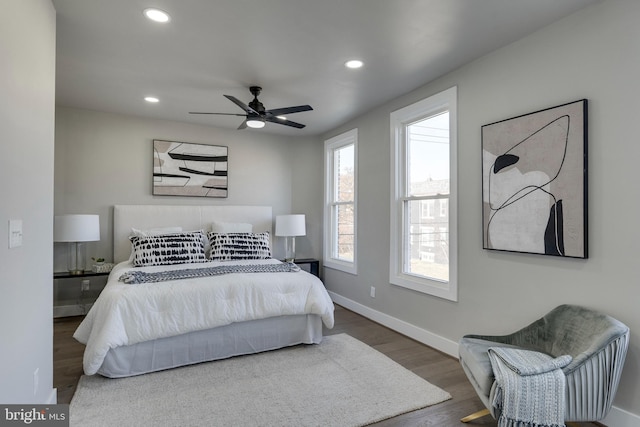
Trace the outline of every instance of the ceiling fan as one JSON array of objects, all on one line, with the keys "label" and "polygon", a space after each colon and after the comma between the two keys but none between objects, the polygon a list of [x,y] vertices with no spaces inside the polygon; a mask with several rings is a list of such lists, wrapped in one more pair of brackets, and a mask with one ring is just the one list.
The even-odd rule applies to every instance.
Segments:
[{"label": "ceiling fan", "polygon": [[243,129],[247,127],[256,128],[261,128],[265,126],[265,122],[270,122],[302,129],[305,125],[287,119],[284,115],[289,114],[313,110],[312,106],[306,105],[296,106],[266,110],[264,106],[258,99],[260,93],[263,88],[256,86],[251,86],[249,89],[254,98],[248,105],[234,97],[229,95],[223,95],[228,99],[244,110],[247,114],[225,113],[195,112],[189,112],[189,114],[200,114],[223,115],[243,116],[246,117],[244,121],[237,129]]}]

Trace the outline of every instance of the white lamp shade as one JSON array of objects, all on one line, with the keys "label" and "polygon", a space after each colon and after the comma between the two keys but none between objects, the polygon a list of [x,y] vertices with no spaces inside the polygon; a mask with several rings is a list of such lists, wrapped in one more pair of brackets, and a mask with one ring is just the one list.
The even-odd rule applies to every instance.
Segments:
[{"label": "white lamp shade", "polygon": [[303,236],[306,234],[305,219],[305,214],[296,214],[294,215],[280,215],[276,216],[276,223],[275,236]]},{"label": "white lamp shade", "polygon": [[99,215],[63,215],[54,217],[54,242],[75,242],[100,241],[100,234]]}]

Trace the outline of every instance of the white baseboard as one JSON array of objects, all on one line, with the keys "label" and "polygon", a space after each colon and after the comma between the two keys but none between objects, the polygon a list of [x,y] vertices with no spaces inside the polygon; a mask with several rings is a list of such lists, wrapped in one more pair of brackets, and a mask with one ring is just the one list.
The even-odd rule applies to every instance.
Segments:
[{"label": "white baseboard", "polygon": [[58,404],[57,403],[57,388],[53,388],[50,393],[48,398],[45,404],[52,405]]},{"label": "white baseboard", "polygon": [[[342,296],[333,292],[329,291],[330,296],[334,302],[348,309],[413,339],[456,358],[458,357],[458,343],[401,320],[387,314],[378,311]],[[640,427],[640,416],[613,406],[607,417],[601,422],[605,425],[611,427]]]},{"label": "white baseboard", "polygon": [[92,306],[93,302],[88,304],[80,305],[79,304],[58,306],[53,306],[53,314],[54,318],[73,316],[86,315]]},{"label": "white baseboard", "polygon": [[342,306],[374,321],[420,342],[454,357],[458,358],[458,343],[418,327],[409,323],[368,307],[330,291],[329,293],[334,302]]},{"label": "white baseboard", "polygon": [[601,423],[605,425],[611,427],[640,427],[640,416],[616,407],[612,406],[611,410],[606,418]]}]

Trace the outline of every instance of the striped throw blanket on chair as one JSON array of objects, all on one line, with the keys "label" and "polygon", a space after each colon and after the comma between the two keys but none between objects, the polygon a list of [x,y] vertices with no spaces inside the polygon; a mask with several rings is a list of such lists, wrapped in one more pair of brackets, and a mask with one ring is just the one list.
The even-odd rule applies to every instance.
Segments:
[{"label": "striped throw blanket on chair", "polygon": [[565,376],[561,369],[572,361],[571,356],[566,355],[555,358],[539,352],[529,350],[499,347],[491,347],[488,353],[495,376],[497,389],[492,404],[496,409],[495,413],[499,414],[498,421],[498,427],[564,427],[565,401]]}]

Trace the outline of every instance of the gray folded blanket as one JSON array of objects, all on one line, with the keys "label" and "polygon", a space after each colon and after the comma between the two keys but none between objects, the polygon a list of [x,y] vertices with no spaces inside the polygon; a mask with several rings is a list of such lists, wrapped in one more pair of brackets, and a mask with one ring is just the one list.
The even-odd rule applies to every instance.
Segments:
[{"label": "gray folded blanket", "polygon": [[172,270],[157,272],[147,272],[136,270],[130,270],[119,277],[119,281],[129,284],[151,283],[175,280],[194,278],[236,273],[286,272],[297,272],[301,270],[295,263],[280,263],[278,264],[262,264],[240,265],[227,265],[201,268]]},{"label": "gray folded blanket", "polygon": [[572,356],[566,355],[554,358],[543,353],[529,350],[500,347],[491,347],[488,352],[496,380],[497,389],[492,404],[498,411],[498,427],[563,427],[565,410],[565,376],[561,369],[572,361]]}]

